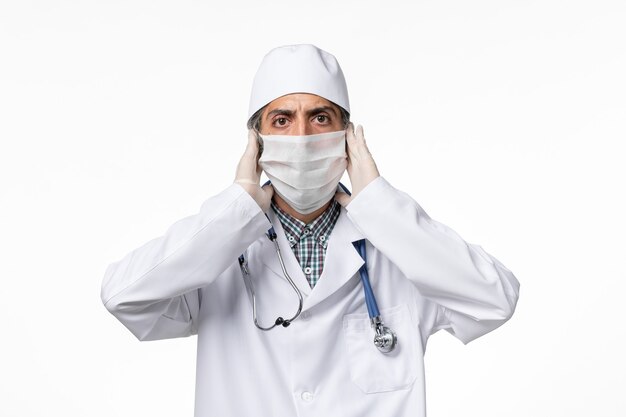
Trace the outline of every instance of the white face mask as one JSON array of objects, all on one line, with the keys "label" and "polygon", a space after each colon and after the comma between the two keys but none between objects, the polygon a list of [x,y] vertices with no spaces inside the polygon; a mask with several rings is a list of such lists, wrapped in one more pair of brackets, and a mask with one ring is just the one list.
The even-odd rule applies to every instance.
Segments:
[{"label": "white face mask", "polygon": [[275,191],[281,197],[294,209],[301,214],[309,214],[320,208],[334,196],[338,184],[347,166],[347,155],[345,149],[345,130],[323,134],[300,136],[276,135],[260,135],[263,142],[263,151],[259,160],[260,165],[271,181]]}]

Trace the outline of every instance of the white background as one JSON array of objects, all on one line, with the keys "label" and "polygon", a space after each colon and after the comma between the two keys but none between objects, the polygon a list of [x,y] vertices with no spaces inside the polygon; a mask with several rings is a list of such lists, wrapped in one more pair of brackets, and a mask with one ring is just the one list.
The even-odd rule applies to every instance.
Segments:
[{"label": "white background", "polygon": [[103,308],[98,294],[106,266],[165,230],[178,219],[196,212],[204,200],[229,186],[246,141],[245,123],[251,80],[265,52],[278,45],[311,42],[337,55],[348,81],[354,122],[364,124],[367,141],[382,174],[396,187],[411,194],[433,218],[453,228],[468,241],[479,244],[514,272],[522,284],[517,312],[507,325],[465,346],[444,331],[431,338],[426,352],[428,416],[624,416],[626,383],[624,311],[625,249],[624,146],[626,135],[626,4],[621,1],[315,1],[13,1],[0,4],[0,416],[192,416],[194,392],[195,338],[140,343]]}]

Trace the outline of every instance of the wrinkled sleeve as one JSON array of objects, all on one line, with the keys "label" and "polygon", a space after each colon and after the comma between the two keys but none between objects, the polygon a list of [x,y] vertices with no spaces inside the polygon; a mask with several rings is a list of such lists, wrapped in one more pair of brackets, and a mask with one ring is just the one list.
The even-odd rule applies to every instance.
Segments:
[{"label": "wrinkled sleeve", "polygon": [[238,184],[233,184],[221,193],[206,200],[197,214],[181,219],[169,227],[165,234],[146,243],[107,267],[101,286],[101,298],[106,308],[140,340],[150,340],[189,336],[196,333],[195,320],[200,306],[199,289],[211,284],[217,277],[236,261],[239,255],[269,228],[269,221],[255,201]]},{"label": "wrinkled sleeve", "polygon": [[433,332],[444,328],[465,344],[497,328],[509,319],[514,312],[519,294],[519,283],[515,276],[503,265],[479,246],[465,242],[454,230],[430,218],[417,202],[405,193],[394,188],[382,177],[378,177],[356,196],[346,208],[349,217],[369,241],[398,267],[406,277],[416,285],[420,293],[438,307],[437,318]]}]

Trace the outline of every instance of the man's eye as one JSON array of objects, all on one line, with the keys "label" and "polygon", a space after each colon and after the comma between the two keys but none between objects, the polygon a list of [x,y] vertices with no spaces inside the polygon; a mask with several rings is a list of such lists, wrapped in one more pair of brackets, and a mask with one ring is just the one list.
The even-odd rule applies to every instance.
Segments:
[{"label": "man's eye", "polygon": [[288,119],[280,117],[282,118],[277,118],[275,122],[280,126],[282,126],[286,125]]},{"label": "man's eye", "polygon": [[324,123],[328,121],[328,117],[324,115],[317,115],[316,118],[317,122],[322,123]]}]

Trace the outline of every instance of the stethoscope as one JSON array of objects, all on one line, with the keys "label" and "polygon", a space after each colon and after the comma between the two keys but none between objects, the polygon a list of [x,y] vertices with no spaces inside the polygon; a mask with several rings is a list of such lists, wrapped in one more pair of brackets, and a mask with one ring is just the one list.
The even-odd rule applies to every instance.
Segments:
[{"label": "stethoscope", "polygon": [[[352,243],[365,263],[359,269],[360,278],[363,286],[366,303],[371,325],[375,332],[374,339],[374,344],[379,351],[383,353],[389,353],[394,349],[397,343],[397,336],[391,329],[385,326],[381,318],[377,303],[370,282],[367,267],[366,250],[365,239],[354,242]],[[303,305],[303,298],[302,294],[288,273],[284,263],[277,239],[277,235],[272,225],[266,234],[269,240],[273,242],[283,274],[290,285],[298,297],[299,303],[297,311],[291,318],[285,319],[280,315],[271,326],[264,327],[258,322],[256,297],[247,262],[243,254],[239,258],[240,267],[245,284],[249,291],[252,299],[253,315],[253,319],[255,326],[261,330],[268,331],[278,326],[287,327],[295,320],[296,320],[302,311]],[[344,192],[350,195],[350,193],[344,185],[339,183]]]}]

